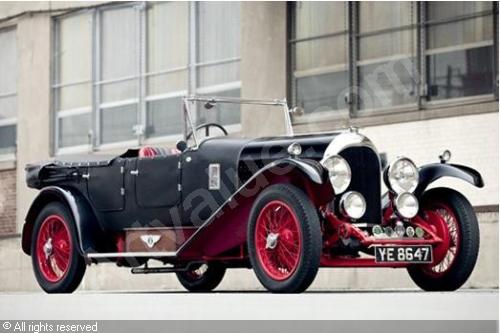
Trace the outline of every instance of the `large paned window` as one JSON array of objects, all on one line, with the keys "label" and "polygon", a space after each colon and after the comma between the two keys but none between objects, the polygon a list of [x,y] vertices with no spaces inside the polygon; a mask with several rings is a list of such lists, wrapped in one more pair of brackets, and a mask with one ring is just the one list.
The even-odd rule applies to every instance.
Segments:
[{"label": "large paned window", "polygon": [[358,110],[370,110],[410,104],[416,102],[415,89],[416,91],[415,79],[416,65],[414,56],[416,52],[416,32],[415,25],[417,13],[414,2],[392,2],[364,1],[358,3],[358,59],[357,66],[359,82],[358,105]]},{"label": "large paned window", "polygon": [[[182,130],[182,108],[181,97],[188,94],[205,94],[225,96],[240,96],[239,66],[240,62],[240,8],[237,2],[220,3],[160,2],[135,2],[124,4],[107,6],[58,17],[55,22],[54,79],[54,106],[56,118],[56,152],[72,151],[78,149],[101,149],[125,145],[139,145],[145,142],[172,141],[180,137]],[[200,114],[199,120],[214,121],[224,124],[238,124],[241,118],[238,111],[220,109],[208,116]]]},{"label": "large paned window", "polygon": [[496,80],[494,72],[494,63],[495,59],[494,48],[493,3],[489,2],[469,1],[471,2],[427,2],[425,10],[427,24],[426,64],[428,83],[428,99],[432,101],[471,96],[490,94],[494,93],[494,81]]},{"label": "large paned window", "polygon": [[317,113],[327,111],[347,109],[344,96],[349,85],[348,70],[348,12],[347,3],[339,2],[298,2],[295,6],[293,32],[293,38],[291,42],[291,51],[293,55],[293,79],[294,92],[297,103],[303,107],[306,113]]},{"label": "large paned window", "polygon": [[492,2],[392,2],[364,1],[358,2],[298,2],[290,4],[290,32],[289,51],[291,74],[290,90],[292,103],[304,107],[306,115],[302,118],[297,116],[295,122],[314,121],[313,114],[343,115],[341,110],[349,110],[350,117],[364,116],[430,108],[435,100],[439,103],[456,103],[464,99],[477,100],[494,100],[497,88],[497,64],[495,60],[495,26],[498,16],[497,6]]},{"label": "large paned window", "polygon": [[100,12],[100,55],[99,79],[98,83],[100,98],[99,105],[100,113],[100,142],[104,144],[129,140],[133,140],[135,136],[133,129],[138,122],[139,76],[140,72],[139,63],[139,51],[137,47],[139,43],[139,28],[138,19],[139,10],[135,7],[128,7],[107,9]]},{"label": "large paned window", "polygon": [[70,16],[59,20],[55,34],[55,41],[56,49],[54,53],[55,62],[54,89],[54,104],[56,124],[56,142],[60,148],[71,146],[88,146],[92,137],[92,68],[91,64],[92,54],[92,15],[88,11],[80,15]]},{"label": "large paned window", "polygon": [[17,54],[16,29],[9,29],[7,30],[0,30],[0,159],[8,158],[12,158],[15,152],[16,142],[16,128],[17,106]]},{"label": "large paned window", "polygon": [[147,12],[147,44],[146,55],[147,59],[146,90],[147,111],[146,118],[146,133],[147,137],[155,138],[178,134],[182,131],[182,119],[179,115],[179,107],[181,103],[181,97],[188,92],[189,60],[189,2],[163,2],[148,6]]},{"label": "large paned window", "polygon": [[[198,94],[226,97],[240,97],[240,7],[239,2],[196,2],[196,22],[197,48],[195,65],[196,70],[195,89]],[[220,104],[215,112],[200,110],[198,123],[215,122],[225,125],[232,125],[240,122],[239,106],[235,104]]]}]

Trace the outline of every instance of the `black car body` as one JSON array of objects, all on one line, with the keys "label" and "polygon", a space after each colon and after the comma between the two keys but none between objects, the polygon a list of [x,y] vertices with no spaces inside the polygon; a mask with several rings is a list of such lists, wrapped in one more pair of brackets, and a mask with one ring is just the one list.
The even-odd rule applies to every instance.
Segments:
[{"label": "black car body", "polygon": [[[252,267],[260,280],[269,290],[277,292],[301,292],[310,285],[319,267],[405,267],[418,285],[427,290],[457,289],[468,278],[477,257],[475,240],[465,235],[465,231],[478,234],[477,221],[470,205],[461,194],[450,189],[426,190],[430,183],[444,176],[458,177],[478,187],[483,187],[481,176],[471,168],[447,163],[448,156],[438,163],[415,168],[410,159],[399,158],[383,171],[380,156],[372,142],[355,128],[339,132],[297,136],[291,135],[253,139],[229,137],[219,137],[200,140],[195,133],[201,128],[221,125],[209,124],[194,128],[189,113],[189,102],[204,102],[210,107],[219,103],[236,103],[233,99],[189,97],[184,100],[186,125],[191,127],[192,146],[183,141],[174,149],[147,147],[130,149],[120,156],[91,155],[60,158],[26,166],[28,186],[40,190],[27,215],[23,231],[22,245],[24,252],[32,256],[35,273],[42,288],[49,292],[67,292],[76,289],[87,264],[109,261],[132,268],[133,273],[176,272],[181,283],[189,290],[211,290],[218,284],[227,268]],[[287,122],[289,117],[285,101],[240,101],[246,103],[276,105],[283,108]],[[460,260],[454,260],[443,274],[434,270],[453,252]],[[459,274],[454,271],[465,259],[468,272]],[[157,259],[164,266],[148,267],[149,259]],[[381,187],[382,177],[390,190],[383,195]],[[450,215],[454,220],[454,227],[448,227]],[[471,247],[470,253],[460,248]]]}]

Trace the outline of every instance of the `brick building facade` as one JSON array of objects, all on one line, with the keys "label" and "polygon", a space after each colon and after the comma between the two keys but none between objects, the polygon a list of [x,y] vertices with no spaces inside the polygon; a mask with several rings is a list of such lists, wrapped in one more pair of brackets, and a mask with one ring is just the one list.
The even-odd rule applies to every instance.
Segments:
[{"label": "brick building facade", "polygon": [[14,169],[8,170],[0,171],[0,235],[12,235],[17,232],[16,223],[16,170]]}]

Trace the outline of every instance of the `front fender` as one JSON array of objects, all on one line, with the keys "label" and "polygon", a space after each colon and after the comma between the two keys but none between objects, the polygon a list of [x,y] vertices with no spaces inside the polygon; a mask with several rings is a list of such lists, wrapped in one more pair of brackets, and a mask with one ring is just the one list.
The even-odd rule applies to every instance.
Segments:
[{"label": "front fender", "polygon": [[274,172],[276,174],[280,175],[284,172],[277,169],[280,169],[289,167],[293,168],[297,168],[312,181],[317,184],[324,184],[328,180],[326,171],[319,163],[312,160],[304,160],[298,159],[286,158],[274,162],[267,165],[258,172],[253,176],[259,176],[259,174]]},{"label": "front fender", "polygon": [[28,211],[23,228],[22,237],[22,247],[23,251],[30,256],[31,248],[31,241],[34,223],[38,215],[41,211],[48,203],[56,201],[65,204],[72,214],[77,231],[77,238],[79,245],[78,250],[83,255],[89,252],[95,252],[98,246],[97,243],[103,233],[98,225],[97,220],[90,205],[82,194],[75,190],[67,189],[55,186],[50,186],[42,189],[33,202]]},{"label": "front fender", "polygon": [[415,191],[415,195],[419,197],[431,183],[443,177],[452,177],[461,179],[475,186],[480,188],[484,187],[484,182],[479,172],[469,167],[455,164],[435,163],[431,164],[425,165],[419,169],[419,183]]},{"label": "front fender", "polygon": [[[308,196],[315,206],[320,206],[333,200],[334,194],[333,189],[330,183],[327,170],[319,163],[313,160],[303,159],[285,158],[274,162],[267,165],[249,179],[237,192],[240,193],[251,188],[263,189],[268,186],[277,183],[290,183],[302,189]],[[250,184],[257,183],[253,186]]]},{"label": "front fender", "polygon": [[246,236],[248,220],[251,208],[258,195],[269,186],[279,183],[288,183],[296,186],[306,193],[316,207],[331,201],[334,195],[326,170],[317,162],[313,160],[308,160],[285,158],[268,164],[257,172],[234,192],[202,225],[178,250],[177,255],[181,258],[196,258],[202,255],[215,256],[246,242]]}]

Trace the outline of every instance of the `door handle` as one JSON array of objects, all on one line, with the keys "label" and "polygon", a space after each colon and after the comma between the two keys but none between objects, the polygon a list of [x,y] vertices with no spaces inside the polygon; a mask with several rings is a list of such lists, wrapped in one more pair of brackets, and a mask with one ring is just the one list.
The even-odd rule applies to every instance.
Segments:
[{"label": "door handle", "polygon": [[132,175],[137,176],[139,174],[139,170],[131,170],[130,173]]}]

